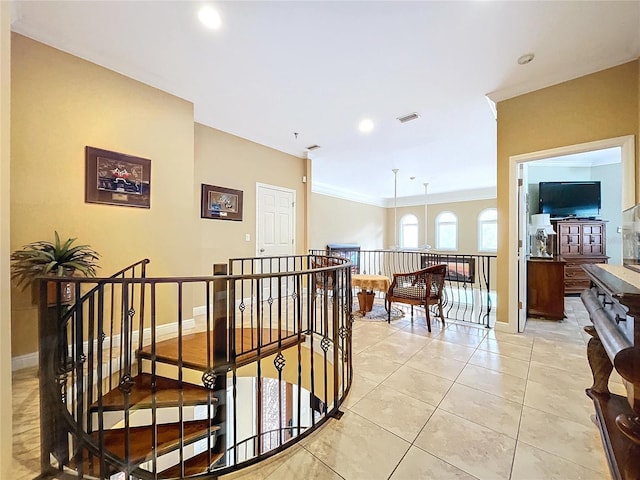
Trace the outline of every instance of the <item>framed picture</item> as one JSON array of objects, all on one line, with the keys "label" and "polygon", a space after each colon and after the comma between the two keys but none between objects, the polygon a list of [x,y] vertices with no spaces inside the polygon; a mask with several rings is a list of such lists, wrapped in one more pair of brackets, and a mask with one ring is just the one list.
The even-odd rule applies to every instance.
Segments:
[{"label": "framed picture", "polygon": [[243,195],[243,191],[222,187],[202,184],[201,197],[201,218],[219,219],[237,221],[242,221]]},{"label": "framed picture", "polygon": [[150,174],[151,160],[87,146],[86,146],[85,153],[86,169],[85,192],[85,202],[126,206],[144,208],[150,208]]}]

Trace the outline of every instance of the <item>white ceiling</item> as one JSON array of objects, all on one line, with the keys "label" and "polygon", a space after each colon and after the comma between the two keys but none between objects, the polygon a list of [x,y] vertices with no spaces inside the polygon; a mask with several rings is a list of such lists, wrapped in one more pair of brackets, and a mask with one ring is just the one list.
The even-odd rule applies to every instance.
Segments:
[{"label": "white ceiling", "polygon": [[[335,192],[373,202],[394,196],[393,168],[398,168],[398,197],[422,195],[427,181],[429,194],[448,194],[459,190],[492,191],[496,183],[496,123],[486,95],[497,101],[629,61],[640,56],[640,1],[499,2],[495,1],[428,2],[374,1],[257,1],[209,2],[219,10],[223,24],[221,30],[206,30],[197,19],[197,10],[204,2],[176,1],[14,1],[13,30],[193,102],[196,121],[300,157],[305,155],[307,146],[318,144],[321,148],[312,152],[314,191]],[[377,126],[366,136],[356,128],[363,117],[370,117]],[[401,125],[395,118],[415,111],[420,119]],[[532,51],[536,59],[528,65],[517,65],[518,57]]]}]

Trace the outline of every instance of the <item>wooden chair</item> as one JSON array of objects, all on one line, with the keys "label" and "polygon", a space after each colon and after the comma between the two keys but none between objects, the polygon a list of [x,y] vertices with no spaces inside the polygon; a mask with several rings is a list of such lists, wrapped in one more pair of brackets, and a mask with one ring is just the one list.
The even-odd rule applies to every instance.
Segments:
[{"label": "wooden chair", "polygon": [[[326,271],[319,273],[313,275],[313,281],[317,290],[332,290],[336,281],[336,271]],[[311,260],[311,268],[321,268],[341,265],[343,261],[330,257],[318,257]]]},{"label": "wooden chair", "polygon": [[417,305],[425,308],[426,320],[428,331],[431,332],[431,325],[429,307],[436,304],[438,309],[438,314],[444,324],[445,322],[442,305],[444,281],[447,274],[447,266],[443,264],[431,266],[418,271],[407,273],[397,273],[393,275],[393,280],[387,293],[385,301],[388,312],[388,321],[390,324],[391,312],[391,306],[394,301],[411,305],[411,313],[413,322],[413,306]]}]

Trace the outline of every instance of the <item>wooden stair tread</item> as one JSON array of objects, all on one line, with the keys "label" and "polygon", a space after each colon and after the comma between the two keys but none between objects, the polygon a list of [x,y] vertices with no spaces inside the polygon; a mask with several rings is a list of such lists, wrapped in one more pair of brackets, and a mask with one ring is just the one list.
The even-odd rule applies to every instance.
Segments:
[{"label": "wooden stair tread", "polygon": [[[203,371],[207,369],[207,360],[208,356],[207,345],[207,332],[198,332],[182,336],[182,363],[184,367]],[[258,329],[245,328],[236,330],[236,350],[237,354],[236,365],[246,364],[257,359],[257,353]],[[178,365],[178,337],[156,343],[156,360],[166,363]],[[261,345],[260,351],[262,355],[269,355],[275,353],[279,350],[278,337],[279,331],[275,329],[262,329],[262,338],[268,339],[273,338],[277,340]],[[292,347],[305,340],[305,336],[287,332],[292,334],[281,339],[281,349]],[[151,359],[151,346],[149,345],[136,352],[141,359]],[[213,349],[213,334],[210,333],[210,341]]]},{"label": "wooden stair tread", "polygon": [[[209,455],[207,451],[201,453],[184,461],[184,477],[200,474],[207,472],[209,468],[222,458],[224,454],[211,452],[211,462],[209,462]],[[158,478],[180,478],[181,470],[179,463],[163,471],[158,474]]]},{"label": "wooden stair tread", "polygon": [[[185,382],[180,383],[176,380],[155,375],[155,406],[159,408],[175,406],[179,405],[180,395],[182,391],[182,405],[190,405],[207,404],[210,392],[212,404],[217,401],[212,392],[204,387]],[[153,387],[153,376],[148,373],[142,373],[133,378],[134,384],[129,395],[129,409],[152,408],[154,392]],[[103,411],[114,411],[124,409],[124,395],[117,387],[101,397]],[[89,408],[90,411],[97,411],[99,407],[98,402],[94,402]]]},{"label": "wooden stair tread", "polygon": [[[153,429],[152,425],[133,427],[129,428],[129,465],[138,465],[153,458],[154,454],[152,441]],[[180,422],[161,424],[157,425],[157,430],[155,455],[159,456],[180,448]],[[210,433],[220,430],[219,426],[211,424],[208,419],[183,422],[184,429],[183,444],[188,444],[204,438]],[[114,455],[125,460],[125,447],[126,429],[121,429],[104,430],[104,449]],[[99,432],[94,432],[90,435],[97,444],[99,440]]]}]

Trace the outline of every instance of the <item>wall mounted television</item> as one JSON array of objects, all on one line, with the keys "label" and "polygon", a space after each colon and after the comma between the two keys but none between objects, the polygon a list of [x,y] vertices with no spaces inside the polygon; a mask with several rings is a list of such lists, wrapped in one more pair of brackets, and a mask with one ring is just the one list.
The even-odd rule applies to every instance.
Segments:
[{"label": "wall mounted television", "polygon": [[544,213],[549,214],[553,218],[565,218],[570,217],[583,218],[587,218],[599,216],[601,207],[601,181],[567,181],[565,182],[539,182],[539,213]]}]

